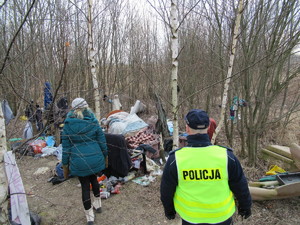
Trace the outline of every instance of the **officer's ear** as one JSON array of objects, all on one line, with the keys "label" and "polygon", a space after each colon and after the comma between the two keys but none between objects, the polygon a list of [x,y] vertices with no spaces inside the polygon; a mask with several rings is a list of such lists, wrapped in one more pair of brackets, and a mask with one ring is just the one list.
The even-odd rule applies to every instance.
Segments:
[{"label": "officer's ear", "polygon": [[189,134],[190,134],[190,128],[186,123],[186,133]]}]

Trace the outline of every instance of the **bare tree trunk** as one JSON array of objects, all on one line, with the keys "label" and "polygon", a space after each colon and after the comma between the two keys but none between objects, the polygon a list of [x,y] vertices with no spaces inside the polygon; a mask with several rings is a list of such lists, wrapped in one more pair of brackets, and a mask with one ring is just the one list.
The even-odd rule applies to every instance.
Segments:
[{"label": "bare tree trunk", "polygon": [[162,102],[160,98],[156,92],[154,95],[156,101],[156,105],[158,117],[158,119],[156,123],[156,132],[161,134],[162,136],[162,140],[166,139],[165,138],[170,136],[169,134],[169,130],[168,130],[166,114],[162,104]]},{"label": "bare tree trunk", "polygon": [[171,76],[172,98],[172,103],[173,125],[173,149],[174,149],[178,148],[179,144],[179,136],[178,115],[178,92],[177,94],[178,78],[178,17],[177,12],[176,5],[173,0],[172,2],[171,0],[171,10],[170,15],[171,19],[170,23],[171,27],[171,41],[172,63],[172,72]]},{"label": "bare tree trunk", "polygon": [[233,37],[232,42],[230,58],[228,67],[227,78],[225,82],[221,108],[221,111],[220,120],[212,139],[212,143],[214,144],[217,136],[221,129],[223,125],[224,121],[224,117],[226,110],[226,106],[228,98],[228,93],[230,80],[231,80],[233,65],[235,56],[238,33],[240,25],[241,17],[243,10],[243,0],[239,0],[238,6],[238,10],[235,22]]},{"label": "bare tree trunk", "polygon": [[91,72],[93,85],[94,91],[95,109],[95,113],[96,117],[100,122],[100,101],[99,86],[97,78],[96,67],[95,56],[96,52],[93,45],[92,22],[92,0],[88,0],[88,50],[89,54],[88,54]]},{"label": "bare tree trunk", "polygon": [[[244,121],[246,117],[242,116],[241,116],[241,120],[242,121],[238,122],[237,128],[238,126],[238,131],[240,136],[241,150],[241,155],[244,156],[246,151],[245,150],[246,139],[245,136],[245,130],[244,126],[245,122]],[[241,115],[245,115],[244,114],[243,110],[245,109],[241,108]]]},{"label": "bare tree trunk", "polygon": [[8,224],[8,215],[6,214],[7,210],[8,203],[7,198],[8,192],[7,194],[8,186],[8,185],[5,173],[5,167],[4,169],[5,164],[3,160],[4,159],[4,155],[6,152],[6,134],[4,116],[2,110],[2,104],[0,101],[0,169],[0,209],[1,213],[0,216],[0,224]]}]

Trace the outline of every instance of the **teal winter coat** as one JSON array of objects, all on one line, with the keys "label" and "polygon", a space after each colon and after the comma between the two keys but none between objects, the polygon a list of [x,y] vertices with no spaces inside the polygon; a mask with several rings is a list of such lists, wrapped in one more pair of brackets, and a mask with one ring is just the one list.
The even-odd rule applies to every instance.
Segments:
[{"label": "teal winter coat", "polygon": [[69,165],[70,174],[76,176],[82,177],[91,175],[99,172],[105,169],[105,159],[107,156],[107,148],[105,136],[97,120],[92,112],[87,109],[83,111],[83,119],[76,118],[73,110],[69,112],[65,121],[64,127],[62,135],[62,145],[63,149],[62,158],[62,165]]}]

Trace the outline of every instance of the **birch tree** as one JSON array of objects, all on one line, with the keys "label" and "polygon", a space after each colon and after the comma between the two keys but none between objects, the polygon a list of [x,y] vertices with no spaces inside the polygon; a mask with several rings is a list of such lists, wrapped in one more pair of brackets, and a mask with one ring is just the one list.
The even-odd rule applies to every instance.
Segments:
[{"label": "birch tree", "polygon": [[96,52],[94,48],[93,42],[92,23],[92,0],[88,0],[88,47],[89,57],[89,61],[91,72],[93,85],[94,91],[95,109],[95,113],[96,117],[100,122],[100,100],[99,87],[96,70],[96,63],[95,58]]},{"label": "birch tree", "polygon": [[234,29],[233,33],[231,49],[227,74],[226,80],[224,85],[224,89],[221,107],[220,119],[217,127],[212,139],[212,143],[214,144],[217,136],[221,129],[223,125],[225,116],[227,102],[228,100],[228,94],[229,86],[231,79],[236,50],[237,41],[241,18],[243,10],[243,0],[239,0],[238,4],[237,15],[235,21]]},{"label": "birch tree", "polygon": [[178,96],[177,92],[178,82],[178,14],[176,5],[174,1],[171,1],[170,21],[171,35],[171,49],[172,59],[171,80],[172,102],[172,116],[173,124],[173,149],[174,149],[178,148],[179,144],[179,136],[178,115]]}]

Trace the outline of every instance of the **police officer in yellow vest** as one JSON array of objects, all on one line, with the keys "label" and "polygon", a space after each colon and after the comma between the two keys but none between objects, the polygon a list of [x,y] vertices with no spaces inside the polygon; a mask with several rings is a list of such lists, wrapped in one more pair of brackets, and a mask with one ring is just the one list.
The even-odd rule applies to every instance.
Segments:
[{"label": "police officer in yellow vest", "polygon": [[236,197],[238,208],[238,213],[245,219],[251,215],[251,209],[252,201],[247,182],[242,168],[239,161],[235,156],[230,148],[223,147],[211,144],[207,131],[209,124],[209,117],[205,111],[197,109],[193,109],[185,116],[187,137],[187,146],[171,152],[165,166],[160,187],[162,201],[167,219],[174,219],[177,212],[182,219],[182,225],[197,224],[209,224],[228,225],[232,224],[232,216],[235,211],[235,199]]}]

